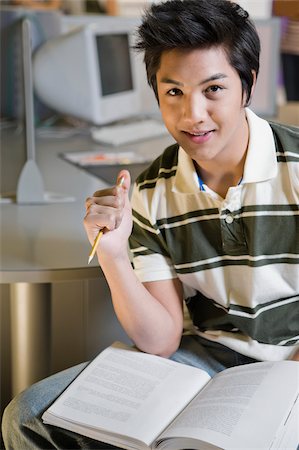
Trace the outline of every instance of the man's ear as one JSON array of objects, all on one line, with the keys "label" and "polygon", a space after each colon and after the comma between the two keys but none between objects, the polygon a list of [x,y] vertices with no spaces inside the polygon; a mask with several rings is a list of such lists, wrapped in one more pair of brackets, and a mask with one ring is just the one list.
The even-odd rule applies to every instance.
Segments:
[{"label": "man's ear", "polygon": [[257,77],[256,75],[256,71],[252,70],[251,72],[253,77],[252,88],[251,86],[250,96],[247,102],[247,92],[244,91],[243,96],[243,106],[249,106],[251,102],[254,92],[256,84]]},{"label": "man's ear", "polygon": [[256,71],[254,70],[252,70],[253,81],[251,89],[250,98],[250,103],[252,99],[252,97],[253,95],[255,90],[257,78]]}]

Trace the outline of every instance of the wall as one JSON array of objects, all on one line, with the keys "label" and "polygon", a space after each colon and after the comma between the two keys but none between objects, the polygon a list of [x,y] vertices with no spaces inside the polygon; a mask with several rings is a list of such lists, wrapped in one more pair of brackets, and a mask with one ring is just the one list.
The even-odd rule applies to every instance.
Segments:
[{"label": "wall", "polygon": [[271,17],[272,13],[272,0],[240,0],[236,2],[249,13],[252,18],[266,19]]}]

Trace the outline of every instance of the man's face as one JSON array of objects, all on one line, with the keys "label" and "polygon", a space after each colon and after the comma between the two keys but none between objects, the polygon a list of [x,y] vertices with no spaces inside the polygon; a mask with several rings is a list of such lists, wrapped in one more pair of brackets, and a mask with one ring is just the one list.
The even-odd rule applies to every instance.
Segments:
[{"label": "man's face", "polygon": [[240,78],[237,72],[230,64],[224,51],[221,47],[213,47],[208,49],[182,50],[171,50],[162,54],[160,67],[156,74],[158,94],[161,113],[166,126],[175,139],[191,157],[200,165],[201,162],[214,160],[220,163],[229,161],[239,150],[243,155],[247,145],[248,131],[244,107],[244,97]]}]

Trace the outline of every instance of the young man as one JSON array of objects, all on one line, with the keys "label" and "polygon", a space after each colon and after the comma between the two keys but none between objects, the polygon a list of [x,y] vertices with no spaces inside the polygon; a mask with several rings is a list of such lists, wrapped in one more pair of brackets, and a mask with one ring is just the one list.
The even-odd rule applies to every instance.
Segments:
[{"label": "young man", "polygon": [[[144,50],[148,79],[155,92],[165,124],[177,143],[169,148],[137,179],[131,203],[128,196],[130,186],[129,173],[123,170],[118,176],[124,178],[123,185],[96,192],[86,203],[85,227],[92,245],[99,229],[106,228],[98,249],[97,256],[110,288],[115,311],[126,332],[139,349],[206,369],[211,375],[230,366],[261,360],[298,359],[299,312],[298,307],[298,220],[298,129],[267,122],[259,118],[246,107],[250,102],[259,69],[259,39],[246,12],[237,5],[226,0],[175,0],[152,5],[139,30],[138,49]],[[4,419],[4,437],[7,448],[108,448],[86,438],[41,424],[41,414],[78,372],[77,367],[38,383],[14,400],[7,410]],[[183,304],[185,300],[195,327],[191,333],[183,335]],[[127,244],[129,237],[133,255],[134,270],[127,252]]]}]

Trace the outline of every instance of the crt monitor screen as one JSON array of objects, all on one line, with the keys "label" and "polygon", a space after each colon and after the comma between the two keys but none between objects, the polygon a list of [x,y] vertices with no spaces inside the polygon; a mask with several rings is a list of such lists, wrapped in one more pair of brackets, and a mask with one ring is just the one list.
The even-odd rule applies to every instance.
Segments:
[{"label": "crt monitor screen", "polygon": [[133,85],[129,47],[128,37],[127,34],[108,34],[106,35],[100,35],[96,36],[96,42],[98,57],[97,61],[105,61],[105,64],[103,64],[99,67],[101,84],[101,91],[103,96],[125,91],[133,90]]},{"label": "crt monitor screen", "polygon": [[99,24],[91,23],[48,41],[34,53],[33,63],[34,86],[38,96],[56,111],[83,119],[94,124],[101,125],[128,118],[138,115],[140,108],[140,94],[137,79],[137,72],[136,59],[132,48],[133,40],[133,30],[131,25],[118,20],[114,22],[109,21]]}]

